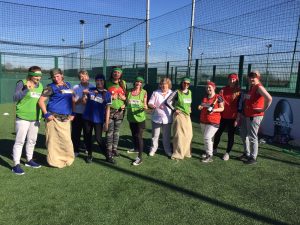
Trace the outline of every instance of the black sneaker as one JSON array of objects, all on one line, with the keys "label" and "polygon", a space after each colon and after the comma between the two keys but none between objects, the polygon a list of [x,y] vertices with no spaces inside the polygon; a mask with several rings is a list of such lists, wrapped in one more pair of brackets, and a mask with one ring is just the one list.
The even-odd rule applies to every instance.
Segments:
[{"label": "black sneaker", "polygon": [[244,161],[244,163],[250,165],[255,164],[258,162],[253,158],[252,157],[250,158],[246,161]]},{"label": "black sneaker", "polygon": [[112,157],[108,157],[107,159],[106,157],[106,161],[112,164],[115,164],[116,162]]},{"label": "black sneaker", "polygon": [[236,158],[239,160],[244,161],[248,161],[249,160],[249,156],[248,156],[244,153],[240,156]]},{"label": "black sneaker", "polygon": [[87,155],[86,162],[87,163],[92,163],[93,158],[90,154],[88,157]]}]

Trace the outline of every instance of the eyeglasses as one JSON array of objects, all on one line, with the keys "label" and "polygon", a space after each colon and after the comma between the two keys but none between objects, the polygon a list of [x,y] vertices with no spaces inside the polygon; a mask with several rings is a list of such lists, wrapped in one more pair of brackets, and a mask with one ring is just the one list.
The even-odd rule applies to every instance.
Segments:
[{"label": "eyeglasses", "polygon": [[143,83],[142,81],[141,81],[136,81],[134,82]]},{"label": "eyeglasses", "polygon": [[184,83],[182,84],[189,85],[191,84],[187,82],[183,82]]}]

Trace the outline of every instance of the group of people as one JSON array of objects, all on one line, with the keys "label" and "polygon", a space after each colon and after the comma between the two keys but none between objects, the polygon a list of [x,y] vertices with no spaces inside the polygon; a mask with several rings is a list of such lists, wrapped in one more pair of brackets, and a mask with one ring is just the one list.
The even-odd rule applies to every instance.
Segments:
[{"label": "group of people", "polygon": [[[115,158],[119,156],[118,147],[120,129],[126,113],[132,136],[133,148],[127,153],[137,153],[137,157],[131,164],[138,167],[143,161],[144,143],[143,136],[146,118],[146,110],[151,110],[152,130],[152,141],[149,156],[154,157],[158,147],[159,137],[162,129],[163,148],[167,156],[174,160],[179,160],[191,157],[191,144],[193,136],[191,117],[192,92],[189,88],[191,81],[188,77],[183,78],[177,90],[172,91],[172,84],[170,78],[161,78],[159,88],[153,92],[148,101],[147,91],[143,89],[144,79],[140,76],[136,77],[132,89],[128,90],[125,81],[122,77],[124,71],[119,67],[114,67],[111,76],[106,80],[104,75],[98,74],[95,78],[95,86],[89,82],[89,75],[84,69],[79,72],[80,83],[72,87],[69,83],[64,81],[63,71],[59,69],[51,69],[50,74],[52,82],[44,88],[40,82],[42,71],[40,67],[34,66],[29,68],[27,78],[17,82],[14,98],[16,102],[16,138],[13,150],[13,164],[12,171],[21,176],[24,172],[20,165],[22,149],[26,139],[26,153],[27,161],[24,165],[34,168],[42,167],[32,159],[34,148],[37,138],[40,121],[43,115],[45,122],[45,127],[47,154],[47,161],[50,166],[60,168],[71,165],[79,153],[80,141],[82,133],[87,152],[86,162],[90,164],[93,160],[92,134],[94,129],[96,139],[99,149],[105,156],[107,162],[116,163]],[[221,135],[227,127],[228,133],[228,139],[227,150],[223,157],[226,162],[230,157],[230,152],[234,143],[234,135],[236,127],[240,125],[240,132],[244,146],[244,152],[240,159],[249,164],[255,163],[258,151],[258,129],[264,113],[272,103],[272,98],[260,82],[260,74],[257,70],[248,75],[250,87],[247,93],[243,94],[239,86],[237,74],[228,74],[228,85],[217,94],[215,83],[208,81],[206,85],[206,95],[199,106],[201,129],[203,133],[205,154],[202,155],[202,163],[213,162],[212,157],[217,151]],[[102,132],[106,132],[106,139],[102,138]],[[171,135],[173,142],[171,146]]]}]

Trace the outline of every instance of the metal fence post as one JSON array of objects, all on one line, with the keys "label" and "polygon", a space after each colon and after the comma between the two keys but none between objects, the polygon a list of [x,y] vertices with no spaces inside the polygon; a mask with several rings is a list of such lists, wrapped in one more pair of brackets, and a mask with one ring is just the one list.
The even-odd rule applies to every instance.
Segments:
[{"label": "metal fence post", "polygon": [[171,84],[173,81],[173,71],[174,67],[171,67]]},{"label": "metal fence post", "polygon": [[58,68],[58,57],[56,55],[54,58],[54,68]]},{"label": "metal fence post", "polygon": [[2,54],[0,52],[0,76],[2,76]]},{"label": "metal fence post", "polygon": [[296,87],[295,92],[298,96],[300,93],[300,62],[298,62],[298,71],[297,76]]},{"label": "metal fence post", "polygon": [[240,81],[242,82],[243,80],[243,73],[244,59],[244,55],[240,55],[239,62],[238,76]]},{"label": "metal fence post", "polygon": [[213,72],[212,81],[215,82],[216,70],[216,65],[213,65]]},{"label": "metal fence post", "polygon": [[167,67],[166,70],[167,68],[166,75],[169,79],[169,72],[170,62],[168,60],[167,65]]},{"label": "metal fence post", "polygon": [[196,87],[198,82],[198,78],[197,80],[198,74],[199,60],[200,59],[196,59],[195,65],[195,69],[194,84],[195,88]]},{"label": "metal fence post", "polygon": [[[252,69],[252,64],[248,64],[247,75],[248,77],[248,73],[249,75]],[[248,92],[249,86],[248,82],[246,79],[246,85],[245,83],[246,89]]]},{"label": "metal fence post", "polygon": [[175,79],[174,83],[177,84],[177,67],[175,67]]}]

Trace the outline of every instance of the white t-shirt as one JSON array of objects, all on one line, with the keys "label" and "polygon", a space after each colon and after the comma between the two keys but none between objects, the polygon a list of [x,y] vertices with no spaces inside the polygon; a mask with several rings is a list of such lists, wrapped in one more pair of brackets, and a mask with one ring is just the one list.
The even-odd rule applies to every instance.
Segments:
[{"label": "white t-shirt", "polygon": [[159,89],[152,93],[151,97],[148,103],[154,105],[156,108],[153,110],[152,115],[152,121],[156,123],[163,124],[173,123],[172,122],[172,110],[164,104],[165,101],[169,96],[172,92],[172,90],[168,90],[167,94],[164,96],[162,95],[162,91]]}]

